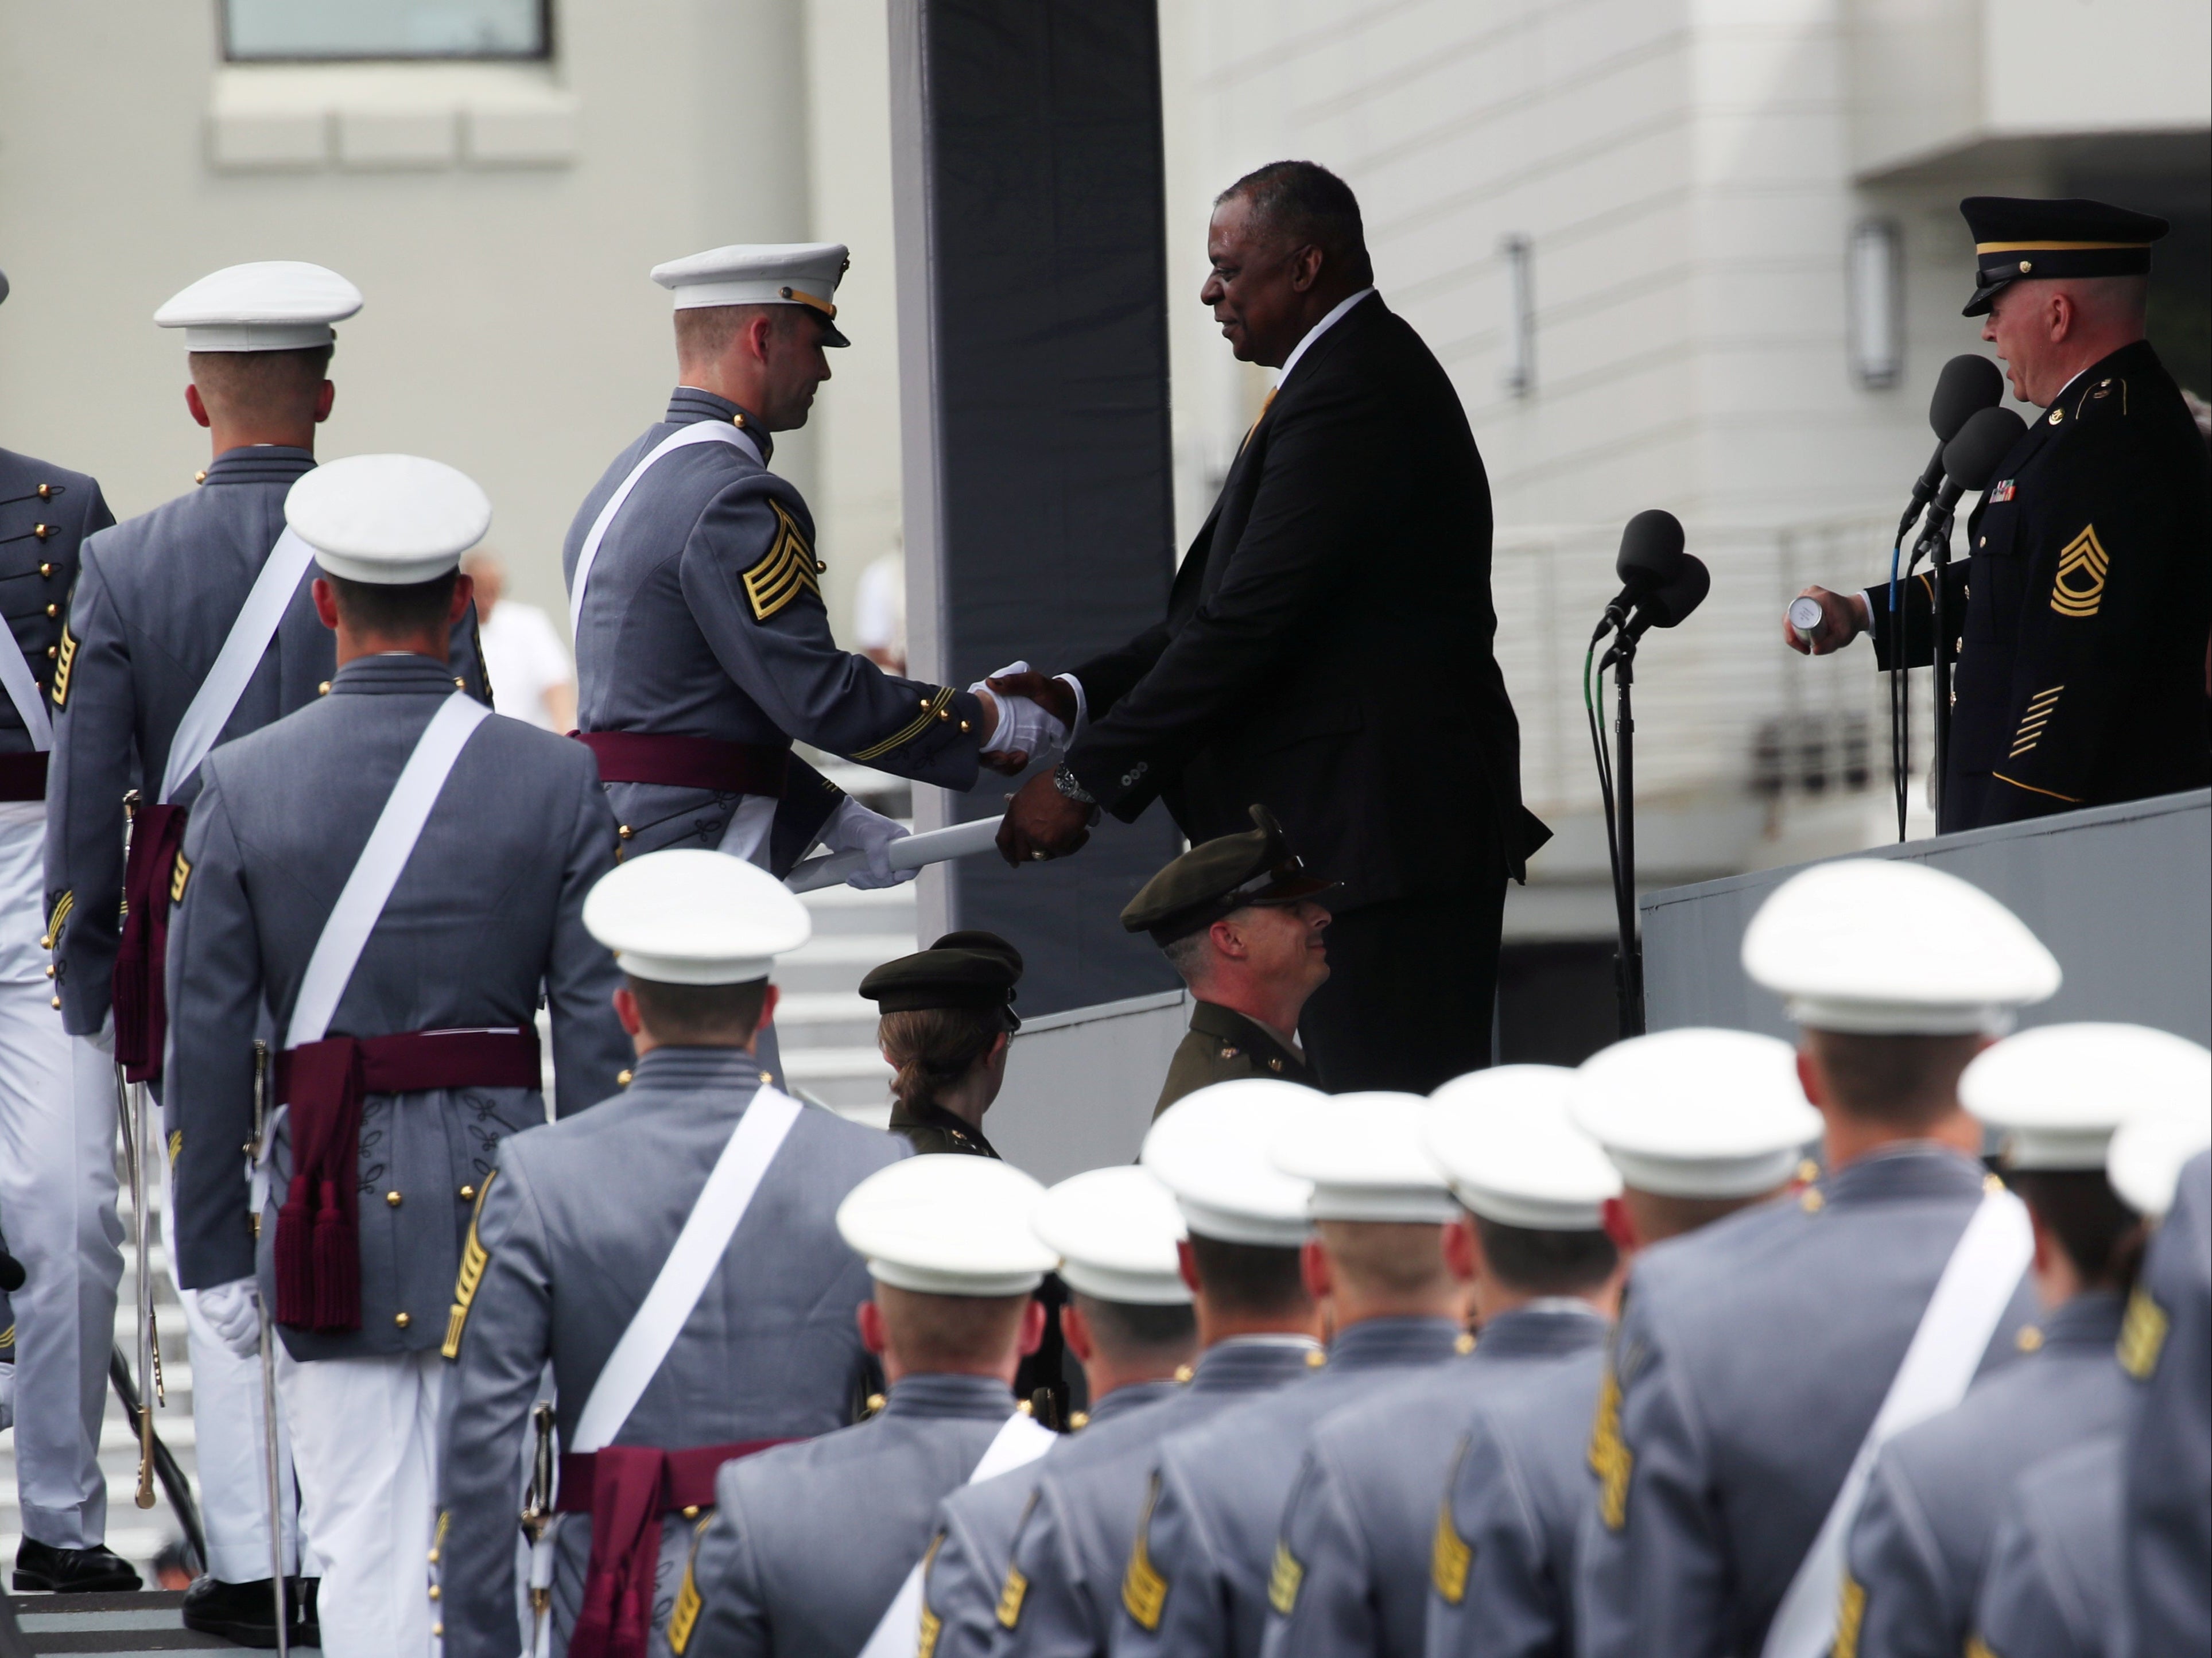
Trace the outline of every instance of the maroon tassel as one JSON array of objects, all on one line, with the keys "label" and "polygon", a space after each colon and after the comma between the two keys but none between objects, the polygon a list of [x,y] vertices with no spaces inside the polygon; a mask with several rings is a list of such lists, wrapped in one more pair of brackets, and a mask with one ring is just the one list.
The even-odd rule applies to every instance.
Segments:
[{"label": "maroon tassel", "polygon": [[274,1253],[277,1322],[296,1327],[312,1327],[315,1284],[312,1254],[313,1222],[306,1210],[309,1181],[306,1175],[295,1175],[278,1216]]},{"label": "maroon tassel", "polygon": [[[647,1658],[647,1631],[649,1628],[649,1618],[635,1575],[624,1586],[609,1644],[610,1658]],[[657,1566],[657,1551],[655,1558],[643,1568],[649,1571]],[[634,1572],[641,1563],[632,1562]]]},{"label": "maroon tassel", "polygon": [[347,1224],[335,1183],[326,1181],[321,1183],[319,1208],[313,1225],[313,1252],[314,1329],[325,1333],[347,1333],[360,1329],[360,1265],[356,1229]]}]

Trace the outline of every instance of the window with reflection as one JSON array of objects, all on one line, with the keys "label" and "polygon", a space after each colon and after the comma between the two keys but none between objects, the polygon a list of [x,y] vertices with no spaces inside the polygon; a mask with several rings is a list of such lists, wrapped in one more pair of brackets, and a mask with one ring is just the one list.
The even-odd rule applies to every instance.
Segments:
[{"label": "window with reflection", "polygon": [[408,60],[434,59],[543,60],[550,53],[550,0],[221,0],[226,58],[234,62]]}]

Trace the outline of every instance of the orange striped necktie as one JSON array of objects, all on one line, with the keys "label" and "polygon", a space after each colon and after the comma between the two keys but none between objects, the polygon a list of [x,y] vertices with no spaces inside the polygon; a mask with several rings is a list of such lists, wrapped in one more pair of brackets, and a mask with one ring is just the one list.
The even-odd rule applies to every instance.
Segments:
[{"label": "orange striped necktie", "polygon": [[1264,398],[1259,413],[1240,442],[1239,452],[1248,444],[1251,436],[1264,418],[1275,398],[1280,386],[1270,388]]}]

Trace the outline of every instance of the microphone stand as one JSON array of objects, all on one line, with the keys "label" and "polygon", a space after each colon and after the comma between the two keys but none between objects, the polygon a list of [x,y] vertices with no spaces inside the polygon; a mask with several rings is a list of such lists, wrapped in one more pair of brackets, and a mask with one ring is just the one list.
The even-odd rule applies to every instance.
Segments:
[{"label": "microphone stand", "polygon": [[1620,1031],[1623,1039],[1644,1034],[1645,1024],[1642,957],[1637,917],[1632,691],[1638,632],[1632,628],[1620,629],[1601,665],[1601,673],[1608,663],[1613,667],[1616,696],[1614,782],[1618,853],[1614,878],[1619,945],[1617,980]]},{"label": "microphone stand", "polygon": [[1951,555],[1951,535],[1956,504],[1947,504],[1939,497],[1912,554],[1914,564],[1925,556],[1929,562],[1931,605],[1934,718],[1932,764],[1929,793],[1940,830],[1950,743],[1952,673],[1955,652],[1947,622],[1946,578]]}]

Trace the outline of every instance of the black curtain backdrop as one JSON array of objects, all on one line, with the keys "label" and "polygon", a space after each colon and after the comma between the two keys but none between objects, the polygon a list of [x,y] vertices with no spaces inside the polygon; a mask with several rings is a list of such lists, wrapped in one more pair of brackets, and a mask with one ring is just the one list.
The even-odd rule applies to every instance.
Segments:
[{"label": "black curtain backdrop", "polygon": [[[1160,620],[1174,570],[1158,0],[919,0],[925,198],[935,258],[928,301],[934,319],[945,676],[963,685],[1020,657],[1059,671]],[[1163,807],[1131,826],[1105,819],[1075,858],[1012,871],[993,856],[948,865],[957,925],[993,928],[1015,942],[1029,960],[1018,1009],[1031,1016],[1171,988],[1178,982],[1148,939],[1122,932],[1118,911],[1181,845]],[[997,815],[1014,782],[988,774],[974,793],[952,802],[961,818]]]}]

